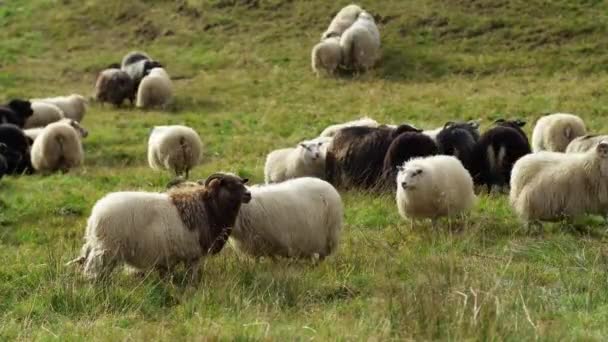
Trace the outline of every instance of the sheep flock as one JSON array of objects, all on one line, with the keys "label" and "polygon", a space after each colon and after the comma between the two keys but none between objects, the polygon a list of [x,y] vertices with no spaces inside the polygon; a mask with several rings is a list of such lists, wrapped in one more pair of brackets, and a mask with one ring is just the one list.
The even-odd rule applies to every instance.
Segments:
[{"label": "sheep flock", "polygon": [[[525,120],[505,117],[494,120],[482,133],[479,121],[449,120],[439,127],[418,127],[409,122],[383,123],[369,117],[352,116],[352,121],[338,122],[280,148],[270,149],[264,161],[264,184],[249,185],[247,179],[231,172],[218,172],[196,181],[188,180],[191,171],[205,161],[205,133],[184,125],[160,125],[152,127],[141,152],[146,155],[150,168],[177,177],[167,187],[154,192],[120,191],[107,194],[94,205],[83,234],[84,240],[80,255],[66,265],[80,269],[86,278],[95,279],[109,276],[115,267],[124,264],[139,272],[155,269],[162,274],[171,273],[179,263],[184,264],[195,282],[200,276],[200,259],[218,254],[227,246],[250,258],[272,258],[309,259],[320,262],[338,253],[346,211],[340,194],[353,189],[390,197],[396,212],[414,228],[421,220],[461,222],[478,203],[477,195],[481,192],[507,193],[512,210],[525,226],[586,215],[608,215],[608,186],[603,177],[608,177],[608,135],[590,134],[584,121],[576,114],[554,113],[539,116],[530,139],[524,131]],[[142,51],[130,51],[119,62],[99,71],[90,98],[78,94],[24,99],[15,98],[0,106],[0,177],[72,172],[86,164],[87,135],[96,133],[85,130],[87,108],[92,105],[132,106],[142,109],[168,109],[176,96],[170,74],[164,64]],[[310,52],[313,73],[334,76],[339,72],[361,73],[370,71],[382,58],[380,29],[370,12],[352,3],[338,11]]]}]

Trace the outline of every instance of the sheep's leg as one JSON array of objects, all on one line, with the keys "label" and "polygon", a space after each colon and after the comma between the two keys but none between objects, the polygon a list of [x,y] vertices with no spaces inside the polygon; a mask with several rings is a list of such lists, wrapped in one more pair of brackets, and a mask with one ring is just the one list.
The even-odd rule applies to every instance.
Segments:
[{"label": "sheep's leg", "polygon": [[538,220],[531,220],[533,221],[528,221],[525,226],[527,231],[531,233],[542,234],[542,223]]},{"label": "sheep's leg", "polygon": [[200,268],[200,259],[195,259],[188,261],[186,264],[187,271],[190,276],[190,281],[192,284],[196,284],[200,283],[201,279]]},{"label": "sheep's leg", "polygon": [[83,271],[85,276],[90,279],[96,279],[105,278],[111,274],[117,263],[116,256],[107,251],[96,249],[90,251]]}]

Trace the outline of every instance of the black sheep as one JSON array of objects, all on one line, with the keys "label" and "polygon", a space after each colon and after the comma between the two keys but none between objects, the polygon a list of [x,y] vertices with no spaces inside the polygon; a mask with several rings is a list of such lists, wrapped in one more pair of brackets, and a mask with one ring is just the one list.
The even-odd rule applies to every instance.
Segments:
[{"label": "black sheep", "polygon": [[7,154],[8,150],[7,146],[3,143],[0,143],[0,180],[8,171],[8,166],[7,161],[5,155]]},{"label": "black sheep", "polygon": [[488,187],[488,191],[494,185],[501,187],[508,186],[510,182],[511,173],[513,166],[518,159],[531,152],[530,144],[526,135],[521,128],[525,125],[525,121],[517,120],[508,121],[503,119],[500,119],[495,122],[496,126],[489,129],[482,135],[475,146],[473,154],[474,156],[473,168],[471,171],[472,176],[476,185],[484,185]]},{"label": "black sheep", "polygon": [[437,134],[436,141],[438,148],[439,154],[446,155],[451,155],[457,157],[468,171],[471,172],[473,156],[473,150],[477,141],[479,138],[478,123],[474,121],[470,121],[466,122],[447,122],[442,130]]},{"label": "black sheep", "polygon": [[374,127],[364,127],[360,126],[343,128],[337,132],[327,152],[326,163],[326,176],[328,181],[336,186],[353,186],[377,190],[377,185],[385,185],[380,181],[382,176],[385,154],[393,140],[403,132],[420,132],[422,131],[409,125],[402,125],[394,129],[386,126]]},{"label": "black sheep", "polygon": [[396,167],[402,166],[404,162],[416,157],[422,157],[434,155],[438,153],[438,148],[434,140],[425,134],[417,132],[407,132],[401,134],[393,140],[386,153],[384,160],[383,173],[383,177],[391,188],[395,188],[395,182],[398,171]]},{"label": "black sheep", "polygon": [[18,126],[11,124],[0,124],[0,143],[5,145],[6,149],[4,156],[6,160],[7,167],[6,174],[14,174],[31,173],[33,169],[31,163],[29,151],[30,147],[29,140]]},{"label": "black sheep", "polygon": [[31,102],[26,100],[16,99],[12,99],[8,104],[4,105],[0,105],[0,124],[5,123],[9,123],[14,124],[20,127],[24,127],[26,121],[29,117],[33,115],[33,111],[31,107]]}]

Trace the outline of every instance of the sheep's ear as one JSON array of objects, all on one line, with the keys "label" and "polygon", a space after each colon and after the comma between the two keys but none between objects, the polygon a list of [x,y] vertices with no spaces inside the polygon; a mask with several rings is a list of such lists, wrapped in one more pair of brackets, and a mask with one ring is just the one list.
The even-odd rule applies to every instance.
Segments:
[{"label": "sheep's ear", "polygon": [[471,125],[471,127],[476,129],[479,128],[479,124],[480,125],[478,121],[474,120],[471,120],[467,122],[470,127]]},{"label": "sheep's ear", "polygon": [[505,121],[505,119],[503,118],[498,118],[500,119],[496,119],[494,122],[494,124],[504,123]]},{"label": "sheep's ear", "polygon": [[242,181],[243,184],[247,184],[249,180],[248,178],[243,178]]},{"label": "sheep's ear", "polygon": [[219,188],[221,184],[221,179],[217,178],[214,178],[207,186],[207,187],[212,193],[216,192]]},{"label": "sheep's ear", "polygon": [[305,149],[309,148],[308,147],[305,143],[300,143],[299,146]]},{"label": "sheep's ear", "polygon": [[519,119],[518,119],[514,121],[517,126],[522,127],[526,125],[526,121]]},{"label": "sheep's ear", "polygon": [[404,170],[404,169],[403,165],[397,165],[396,168],[398,172],[400,172]]}]

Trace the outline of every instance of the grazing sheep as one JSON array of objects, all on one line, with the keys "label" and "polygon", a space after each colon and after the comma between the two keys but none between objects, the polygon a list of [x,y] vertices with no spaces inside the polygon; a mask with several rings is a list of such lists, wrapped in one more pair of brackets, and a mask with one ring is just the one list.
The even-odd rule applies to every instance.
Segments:
[{"label": "grazing sheep", "polygon": [[248,203],[251,199],[251,194],[245,187],[246,180],[230,174],[217,173],[209,176],[202,185],[178,189],[164,193],[136,192],[119,192],[108,194],[96,203],[88,220],[85,235],[85,243],[81,250],[80,256],[67,264],[84,264],[84,274],[89,278],[108,276],[119,263],[125,263],[129,266],[138,270],[156,269],[163,274],[183,262],[189,267],[193,279],[198,280],[199,262],[201,257],[217,254],[222,250],[230,235],[242,203]]},{"label": "grazing sheep", "polygon": [[434,219],[444,216],[457,216],[469,211],[474,205],[476,198],[474,194],[473,182],[470,175],[459,160],[453,156],[437,155],[424,158],[415,158],[405,163],[399,172],[396,180],[397,184],[396,200],[399,213],[405,219],[429,218]]},{"label": "grazing sheep", "polygon": [[331,138],[320,139],[319,138],[309,141],[302,141],[295,147],[276,150],[267,155],[264,171],[266,183],[276,183],[284,181],[288,179],[308,176],[312,177],[323,178],[325,170],[325,152]]},{"label": "grazing sheep", "polygon": [[0,143],[4,145],[6,150],[3,154],[7,164],[6,169],[6,174],[15,174],[32,173],[32,168],[30,158],[30,145],[29,141],[21,129],[17,126],[13,124],[0,124]]},{"label": "grazing sheep", "polygon": [[476,121],[469,121],[467,122],[447,122],[442,129],[436,136],[436,141],[438,146],[439,154],[456,156],[460,160],[465,168],[470,171],[472,169],[473,155],[473,150],[479,138],[479,133],[478,129],[479,125]]},{"label": "grazing sheep", "polygon": [[564,152],[571,140],[586,134],[586,129],[584,121],[576,115],[564,113],[557,113],[543,116],[537,121],[532,134],[532,150],[535,152],[543,151]]},{"label": "grazing sheep", "polygon": [[329,75],[333,75],[336,71],[338,67],[342,62],[342,50],[340,46],[340,40],[339,36],[329,36],[314,46],[311,55],[311,64],[313,72],[319,77],[323,71]]},{"label": "grazing sheep", "polygon": [[150,135],[148,143],[148,161],[151,168],[156,170],[160,170],[164,169],[171,170],[178,176],[184,174],[187,178],[191,169],[200,163],[203,150],[203,144],[200,137],[196,131],[189,127],[178,125],[170,126],[155,126]]},{"label": "grazing sheep", "polygon": [[21,128],[23,128],[27,119],[33,115],[33,111],[31,107],[31,102],[26,100],[17,99],[13,99],[5,105],[0,105],[0,124],[13,124]]},{"label": "grazing sheep", "polygon": [[587,214],[600,214],[605,215],[608,211],[608,184],[605,180],[608,175],[608,140],[602,140],[595,148],[584,153],[573,153],[539,152],[525,156],[516,162],[512,171],[510,197],[510,203],[518,217],[526,222],[551,221]]},{"label": "grazing sheep", "polygon": [[31,153],[32,164],[35,170],[42,172],[53,172],[59,170],[66,172],[70,169],[78,167],[83,163],[84,153],[81,140],[81,136],[86,136],[86,133],[80,132],[81,126],[74,120],[68,120],[52,123],[46,126],[32,144]]},{"label": "grazing sheep", "polygon": [[381,44],[379,31],[372,16],[368,13],[364,11],[359,14],[357,19],[343,34],[340,38],[340,45],[342,49],[343,63],[346,68],[358,71],[366,71],[372,68],[380,57],[380,48]]},{"label": "grazing sheep", "polygon": [[475,184],[487,186],[489,190],[493,186],[503,187],[509,186],[510,182],[512,168],[516,161],[525,155],[531,153],[531,149],[527,137],[521,128],[527,122],[520,120],[508,121],[500,119],[495,122],[496,126],[490,129],[483,134],[477,142],[473,150],[473,158],[471,171]]},{"label": "grazing sheep", "polygon": [[350,4],[342,8],[334,17],[330,23],[326,31],[322,34],[321,41],[332,36],[341,36],[344,32],[347,29],[355,22],[362,11],[362,8],[354,4]]},{"label": "grazing sheep", "polygon": [[602,140],[608,140],[608,135],[586,135],[575,138],[568,145],[565,152],[568,153],[579,153],[586,152],[591,149],[598,145]]},{"label": "grazing sheep", "polygon": [[381,177],[383,169],[386,152],[393,140],[401,134],[407,132],[420,132],[420,130],[408,125],[402,125],[395,129],[384,126],[374,127],[356,126],[343,128],[337,132],[328,148],[326,160],[326,178],[331,184],[341,187],[348,187],[353,186],[382,191],[386,185]]},{"label": "grazing sheep", "polygon": [[28,118],[25,123],[24,128],[28,129],[29,128],[43,127],[49,124],[60,120],[65,117],[64,113],[60,108],[53,104],[44,102],[32,102],[31,107],[33,111],[33,115]]},{"label": "grazing sheep", "polygon": [[118,69],[106,69],[99,73],[96,81],[95,90],[95,96],[96,100],[102,103],[107,102],[112,104],[115,106],[121,106],[125,99],[128,99],[133,106],[135,99],[136,91],[133,80],[131,78],[125,71]]},{"label": "grazing sheep", "polygon": [[291,258],[318,258],[322,260],[337,249],[343,218],[343,205],[339,193],[328,183],[320,179],[304,177],[290,180],[277,184],[251,187],[252,199],[250,203],[242,206],[238,215],[231,238],[233,244],[238,250],[255,257],[268,256],[275,257],[279,256]]},{"label": "grazing sheep", "polygon": [[351,121],[344,123],[331,125],[325,128],[320,135],[320,137],[333,137],[340,129],[348,127],[362,126],[369,127],[377,127],[381,125],[375,120],[368,117],[363,117],[363,118]]},{"label": "grazing sheep", "polygon": [[86,112],[87,106],[86,108],[87,103],[86,99],[82,95],[74,94],[70,94],[72,95],[40,99],[32,99],[31,102],[44,102],[52,104],[60,108],[63,112],[65,117],[81,122],[83,119]]},{"label": "grazing sheep", "polygon": [[169,76],[163,68],[155,68],[150,71],[148,75],[143,78],[139,86],[137,94],[137,101],[136,106],[140,108],[161,107],[168,105],[172,97],[173,92],[173,88],[171,80]]},{"label": "grazing sheep", "polygon": [[149,55],[144,52],[138,51],[131,51],[123,57],[123,58],[120,65],[118,65],[118,68],[124,68],[130,65],[143,60],[152,60],[152,59]]},{"label": "grazing sheep", "polygon": [[434,155],[438,153],[438,148],[433,139],[422,133],[418,132],[407,132],[401,134],[392,141],[385,155],[383,166],[383,177],[386,181],[388,185],[394,188],[396,178],[398,171],[398,167],[402,166],[407,161],[416,157],[424,157]]}]

